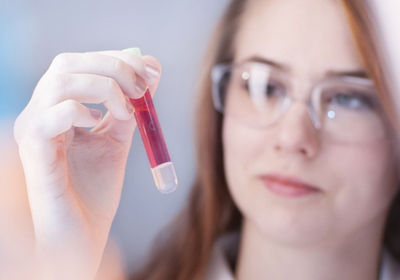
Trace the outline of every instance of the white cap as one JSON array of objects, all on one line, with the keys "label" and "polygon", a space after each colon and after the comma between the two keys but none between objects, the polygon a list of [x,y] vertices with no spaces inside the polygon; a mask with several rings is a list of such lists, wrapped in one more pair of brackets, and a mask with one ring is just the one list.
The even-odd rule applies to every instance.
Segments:
[{"label": "white cap", "polygon": [[166,162],[162,164],[161,164],[156,167],[151,169],[156,185],[160,192],[161,192],[165,194],[173,192],[177,187],[178,183],[178,182],[174,167],[172,162]]}]

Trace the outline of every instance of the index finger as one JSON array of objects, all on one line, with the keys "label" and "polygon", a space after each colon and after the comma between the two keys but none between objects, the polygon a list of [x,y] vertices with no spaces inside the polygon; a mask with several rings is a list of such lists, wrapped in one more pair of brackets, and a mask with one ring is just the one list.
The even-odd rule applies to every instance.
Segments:
[{"label": "index finger", "polygon": [[151,86],[158,82],[158,79],[161,73],[161,66],[157,59],[153,57],[148,56],[140,57],[134,54],[127,52],[115,50],[108,51],[99,51],[94,53],[115,57],[123,61],[134,69],[136,75],[143,79],[148,86]]}]

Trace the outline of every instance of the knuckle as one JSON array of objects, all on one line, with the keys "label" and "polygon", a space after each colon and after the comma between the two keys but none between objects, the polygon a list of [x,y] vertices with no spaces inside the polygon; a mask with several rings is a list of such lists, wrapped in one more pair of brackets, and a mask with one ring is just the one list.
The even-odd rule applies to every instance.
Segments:
[{"label": "knuckle", "polygon": [[125,66],[122,60],[121,60],[117,58],[112,59],[114,60],[113,65],[113,71],[118,72],[123,71],[125,67],[123,66]]},{"label": "knuckle", "polygon": [[115,58],[113,67],[113,71],[124,76],[124,77],[128,77],[132,85],[133,86],[135,82],[135,72],[133,68],[122,60],[117,58]]},{"label": "knuckle", "polygon": [[124,71],[131,76],[133,76],[133,78],[136,74],[136,70],[140,72],[142,71],[139,69],[143,68],[144,70],[144,65],[142,68],[142,62],[135,61],[137,60],[135,59],[141,60],[139,57],[133,58],[133,60],[130,56],[125,65]]},{"label": "knuckle", "polygon": [[79,110],[78,106],[78,102],[70,99],[63,102],[64,109],[67,113],[68,115],[72,115],[73,119],[74,118],[77,116]]},{"label": "knuckle", "polygon": [[108,76],[107,81],[107,85],[108,89],[110,89],[112,91],[117,91],[119,90],[119,86],[117,82],[112,78],[109,78]]},{"label": "knuckle", "polygon": [[58,54],[53,60],[51,66],[54,68],[58,68],[56,69],[60,70],[66,69],[67,64],[70,59],[71,55],[70,53],[60,53],[62,54]]}]

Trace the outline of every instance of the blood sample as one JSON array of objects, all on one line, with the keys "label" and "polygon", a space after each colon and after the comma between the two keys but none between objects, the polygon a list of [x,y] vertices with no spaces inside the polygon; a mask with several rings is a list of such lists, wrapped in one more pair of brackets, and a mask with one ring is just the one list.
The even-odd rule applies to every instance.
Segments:
[{"label": "blood sample", "polygon": [[[173,164],[170,157],[165,141],[164,137],[156,112],[149,89],[147,88],[145,94],[139,99],[130,99],[131,104],[136,108],[134,113],[139,130],[146,152],[148,158],[155,183],[159,191],[163,193],[171,193],[176,189],[178,182]],[[125,50],[140,56],[141,56],[139,48],[133,48]]]}]

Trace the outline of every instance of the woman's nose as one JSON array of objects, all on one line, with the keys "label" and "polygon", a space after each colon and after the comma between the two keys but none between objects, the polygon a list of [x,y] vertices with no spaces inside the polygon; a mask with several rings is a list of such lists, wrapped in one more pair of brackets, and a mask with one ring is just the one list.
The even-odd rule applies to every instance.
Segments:
[{"label": "woman's nose", "polygon": [[294,102],[286,111],[278,123],[275,131],[274,148],[277,152],[292,154],[307,158],[312,158],[317,154],[319,146],[319,134],[312,122],[311,116],[309,115],[307,105],[301,102]]}]

